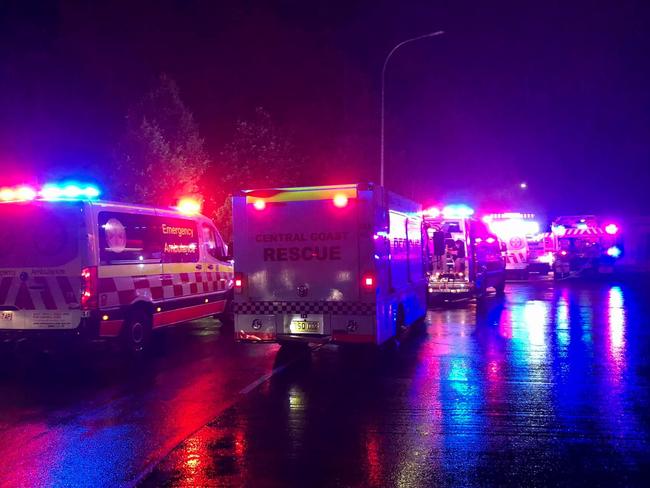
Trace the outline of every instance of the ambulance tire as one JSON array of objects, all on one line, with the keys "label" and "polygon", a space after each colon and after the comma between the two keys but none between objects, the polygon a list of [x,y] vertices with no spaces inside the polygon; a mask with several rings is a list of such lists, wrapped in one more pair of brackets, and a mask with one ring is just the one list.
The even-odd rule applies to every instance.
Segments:
[{"label": "ambulance tire", "polygon": [[129,354],[134,357],[142,357],[148,350],[151,339],[152,327],[152,315],[144,306],[135,306],[129,313],[124,323],[124,327],[122,333],[122,338],[124,347]]},{"label": "ambulance tire", "polygon": [[487,279],[483,278],[478,285],[476,293],[476,296],[477,300],[481,301],[485,299],[487,295],[487,285],[486,280]]},{"label": "ambulance tire", "polygon": [[406,315],[404,307],[401,303],[398,307],[396,315],[396,332],[395,337],[399,339],[400,337],[406,329],[407,326],[406,321]]},{"label": "ambulance tire", "polygon": [[498,283],[495,287],[496,294],[499,296],[503,296],[505,293],[506,282],[504,277],[504,279]]},{"label": "ambulance tire", "polygon": [[226,301],[225,308],[224,306],[224,311],[216,315],[215,318],[219,320],[223,325],[228,326],[234,326],[233,296],[229,296]]}]

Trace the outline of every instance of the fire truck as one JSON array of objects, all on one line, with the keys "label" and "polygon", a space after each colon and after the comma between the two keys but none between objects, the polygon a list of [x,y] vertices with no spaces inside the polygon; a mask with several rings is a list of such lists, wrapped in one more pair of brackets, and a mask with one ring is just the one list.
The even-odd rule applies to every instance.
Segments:
[{"label": "fire truck", "polygon": [[430,301],[452,301],[474,297],[483,297],[489,287],[493,287],[498,294],[503,294],[505,289],[505,260],[502,253],[506,250],[505,244],[499,241],[497,237],[489,231],[484,223],[471,217],[473,210],[465,205],[448,205],[441,211],[435,208],[425,212],[425,226],[427,239],[425,248],[429,269],[428,291]]},{"label": "fire truck", "polygon": [[565,277],[572,273],[608,273],[612,272],[616,261],[623,253],[621,230],[617,224],[592,215],[579,215],[575,216],[562,216],[555,219],[552,223],[552,232],[557,242],[555,260],[553,269],[555,278]]},{"label": "fire truck", "polygon": [[526,279],[530,270],[529,265],[529,242],[534,240],[534,236],[538,235],[540,231],[540,226],[534,214],[530,213],[511,212],[509,213],[490,214],[483,217],[483,221],[487,224],[489,228],[506,246],[506,273],[509,278],[518,279]]},{"label": "fire truck", "polygon": [[423,318],[426,313],[426,280],[422,243],[422,213],[420,205],[372,184],[345,185],[247,190],[233,198],[233,224],[235,271],[234,319],[236,340],[252,342],[277,342],[283,345],[332,342],[342,344],[381,344],[396,336],[406,327]]},{"label": "fire truck", "polygon": [[92,186],[67,184],[45,186],[38,191],[28,186],[0,189],[0,338],[8,341],[30,339],[49,344],[59,339],[91,341],[120,341],[125,348],[138,355],[145,351],[153,330],[165,326],[225,313],[231,300],[233,281],[232,263],[219,233],[210,220],[198,213],[198,208],[185,202],[177,208],[159,208],[98,200],[99,190]]}]

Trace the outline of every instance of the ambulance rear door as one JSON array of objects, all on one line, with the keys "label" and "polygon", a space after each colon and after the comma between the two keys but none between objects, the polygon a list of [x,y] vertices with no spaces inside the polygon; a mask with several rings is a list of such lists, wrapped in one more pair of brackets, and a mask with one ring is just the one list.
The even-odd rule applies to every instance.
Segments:
[{"label": "ambulance rear door", "polygon": [[88,244],[85,219],[85,206],[79,202],[52,202],[33,201],[17,203],[0,203],[0,329],[18,330],[25,329],[44,330],[77,328],[80,323],[81,315],[82,268],[88,265]]}]

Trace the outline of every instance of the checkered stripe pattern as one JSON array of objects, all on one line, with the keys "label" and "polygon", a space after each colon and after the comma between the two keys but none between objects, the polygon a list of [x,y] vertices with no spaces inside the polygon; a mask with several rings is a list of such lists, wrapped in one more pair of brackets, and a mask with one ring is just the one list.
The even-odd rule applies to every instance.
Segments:
[{"label": "checkered stripe pattern", "polygon": [[30,278],[29,283],[17,277],[0,277],[0,305],[14,306],[21,310],[71,310],[78,309],[81,285],[81,277],[63,276],[35,276]]},{"label": "checkered stripe pattern", "polygon": [[267,315],[293,313],[294,314],[321,314],[344,315],[370,315],[375,313],[375,303],[349,302],[337,302],[333,301],[325,302],[233,302],[234,312],[240,314],[256,314]]},{"label": "checkered stripe pattern", "polygon": [[100,307],[111,307],[128,305],[134,302],[139,297],[154,301],[166,300],[222,291],[226,291],[228,282],[232,277],[232,273],[218,272],[198,272],[194,273],[184,273],[161,275],[137,276],[99,278],[99,293]]}]

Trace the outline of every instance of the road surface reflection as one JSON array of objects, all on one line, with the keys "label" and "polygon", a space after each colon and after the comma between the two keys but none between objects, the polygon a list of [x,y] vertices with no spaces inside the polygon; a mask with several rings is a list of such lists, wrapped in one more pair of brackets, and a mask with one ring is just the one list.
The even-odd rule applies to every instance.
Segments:
[{"label": "road surface reflection", "polygon": [[649,333],[646,324],[645,286],[597,283],[545,283],[510,285],[504,299],[493,297],[481,305],[471,304],[430,311],[426,332],[412,335],[398,346],[381,353],[325,347],[279,374],[176,449],[143,484],[195,485],[305,486],[309,484],[337,486],[398,486],[514,484],[627,484],[641,481],[648,468]]}]

